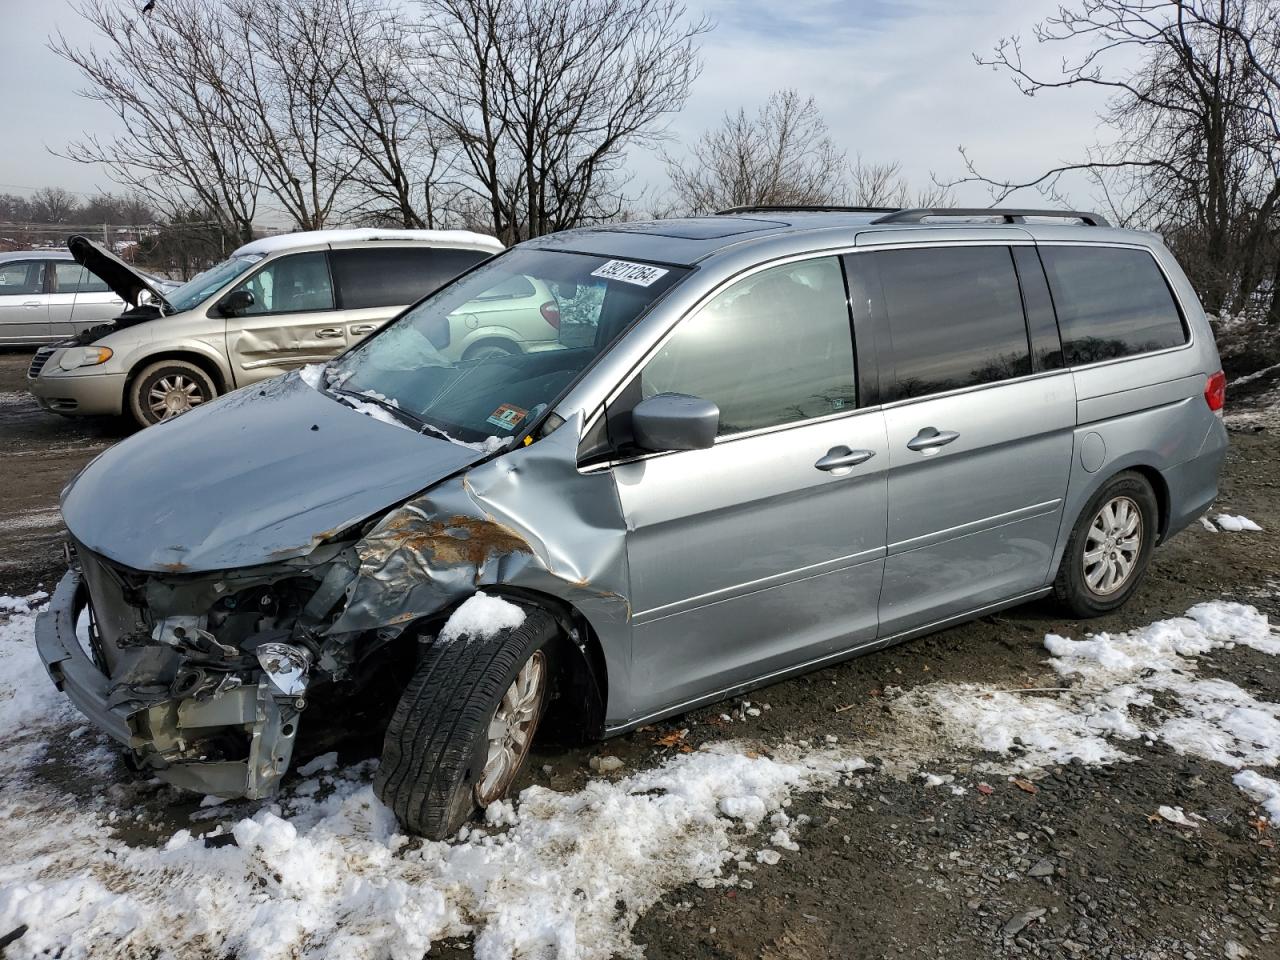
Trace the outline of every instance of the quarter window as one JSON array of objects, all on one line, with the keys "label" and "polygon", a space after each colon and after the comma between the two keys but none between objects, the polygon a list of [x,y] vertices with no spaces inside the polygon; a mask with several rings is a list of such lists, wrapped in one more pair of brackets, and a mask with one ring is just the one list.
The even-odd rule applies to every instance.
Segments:
[{"label": "quarter window", "polygon": [[433,292],[457,275],[490,256],[487,252],[448,248],[412,247],[373,247],[369,248],[335,250],[331,255],[335,278],[341,293],[342,307],[352,309],[391,306],[406,306]]},{"label": "quarter window", "polygon": [[976,246],[887,251],[874,254],[878,261],[891,336],[891,358],[897,381],[886,392],[885,400],[909,398],[1027,375],[1031,372],[1029,343],[1019,288],[1010,249],[1002,246]]},{"label": "quarter window", "polygon": [[642,398],[668,392],[693,395],[716,403],[720,410],[720,436],[838,413],[856,406],[853,346],[844,277],[837,258],[825,258],[771,268],[732,285],[705,305],[697,314],[682,321],[675,333],[643,369],[640,380]]},{"label": "quarter window", "polygon": [[331,310],[334,306],[333,295],[325,254],[321,251],[280,257],[270,262],[236,289],[246,289],[254,295],[254,304],[244,312],[251,315]]},{"label": "quarter window", "polygon": [[73,262],[55,262],[54,266],[57,284],[56,289],[58,293],[75,293],[104,292],[108,290],[107,284],[78,263]]},{"label": "quarter window", "polygon": [[1187,342],[1187,333],[1169,286],[1151,254],[1144,250],[1114,247],[1045,245],[1040,248],[1056,310],[1067,364],[1078,365],[1169,348]]}]

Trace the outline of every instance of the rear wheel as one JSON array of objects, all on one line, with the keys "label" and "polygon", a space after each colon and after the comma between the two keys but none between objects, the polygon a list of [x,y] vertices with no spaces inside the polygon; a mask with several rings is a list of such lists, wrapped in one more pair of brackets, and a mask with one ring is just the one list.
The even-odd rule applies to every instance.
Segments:
[{"label": "rear wheel", "polygon": [[374,781],[374,790],[409,831],[434,839],[449,837],[479,809],[506,796],[524,763],[547,701],[551,667],[548,647],[558,632],[554,619],[544,611],[531,608],[520,626],[502,631],[489,639],[461,639],[428,647],[397,706],[385,736],[381,763]]},{"label": "rear wheel", "polygon": [[216,397],[217,391],[212,378],[197,365],[184,360],[168,359],[149,364],[133,378],[129,388],[129,410],[134,420],[143,428],[177,416]]},{"label": "rear wheel", "polygon": [[1081,617],[1097,616],[1118,608],[1134,593],[1145,574],[1158,530],[1158,503],[1148,481],[1137,472],[1124,472],[1112,478],[1090,501],[1080,515],[1068,541],[1055,583],[1056,595],[1072,613]]}]

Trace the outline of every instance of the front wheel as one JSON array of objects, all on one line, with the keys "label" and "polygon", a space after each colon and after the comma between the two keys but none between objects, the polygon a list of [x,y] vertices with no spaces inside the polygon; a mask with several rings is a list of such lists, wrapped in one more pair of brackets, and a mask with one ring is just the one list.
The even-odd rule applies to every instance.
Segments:
[{"label": "front wheel", "polygon": [[133,419],[143,428],[182,414],[216,397],[217,391],[212,378],[197,365],[184,360],[170,359],[149,364],[134,377],[129,387],[128,406]]},{"label": "front wheel", "polygon": [[1094,495],[1081,513],[1068,541],[1054,586],[1057,597],[1074,615],[1081,617],[1099,616],[1120,607],[1136,590],[1147,569],[1158,531],[1158,504],[1149,482],[1137,472],[1124,472],[1115,476]]},{"label": "front wheel", "polygon": [[446,643],[436,642],[426,650],[389,723],[373,790],[408,830],[434,840],[452,835],[477,810],[506,796],[523,765],[546,704],[551,671],[548,648],[558,631],[554,620],[547,612],[530,608],[523,623],[486,639],[459,639]]}]

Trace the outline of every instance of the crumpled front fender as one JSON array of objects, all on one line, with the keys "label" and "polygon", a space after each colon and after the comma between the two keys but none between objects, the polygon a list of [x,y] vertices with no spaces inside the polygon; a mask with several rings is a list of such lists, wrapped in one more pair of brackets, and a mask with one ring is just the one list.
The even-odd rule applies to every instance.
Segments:
[{"label": "crumpled front fender", "polygon": [[390,511],[355,547],[360,564],[343,609],[327,632],[334,634],[372,630],[432,615],[481,588],[503,586],[537,591],[566,601],[585,617],[600,640],[609,674],[609,714],[625,715],[626,705],[612,694],[624,689],[630,661],[630,612],[625,521],[610,471],[580,472],[576,463],[580,418],[573,419],[539,442],[506,454],[448,480]]}]

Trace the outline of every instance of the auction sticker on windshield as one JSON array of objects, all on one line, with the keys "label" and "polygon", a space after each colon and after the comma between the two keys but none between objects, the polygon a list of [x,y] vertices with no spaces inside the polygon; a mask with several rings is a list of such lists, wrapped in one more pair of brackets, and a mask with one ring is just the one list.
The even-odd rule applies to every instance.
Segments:
[{"label": "auction sticker on windshield", "polygon": [[592,276],[610,280],[614,280],[640,286],[647,287],[668,273],[667,269],[646,264],[617,260],[610,260],[592,272]]}]

